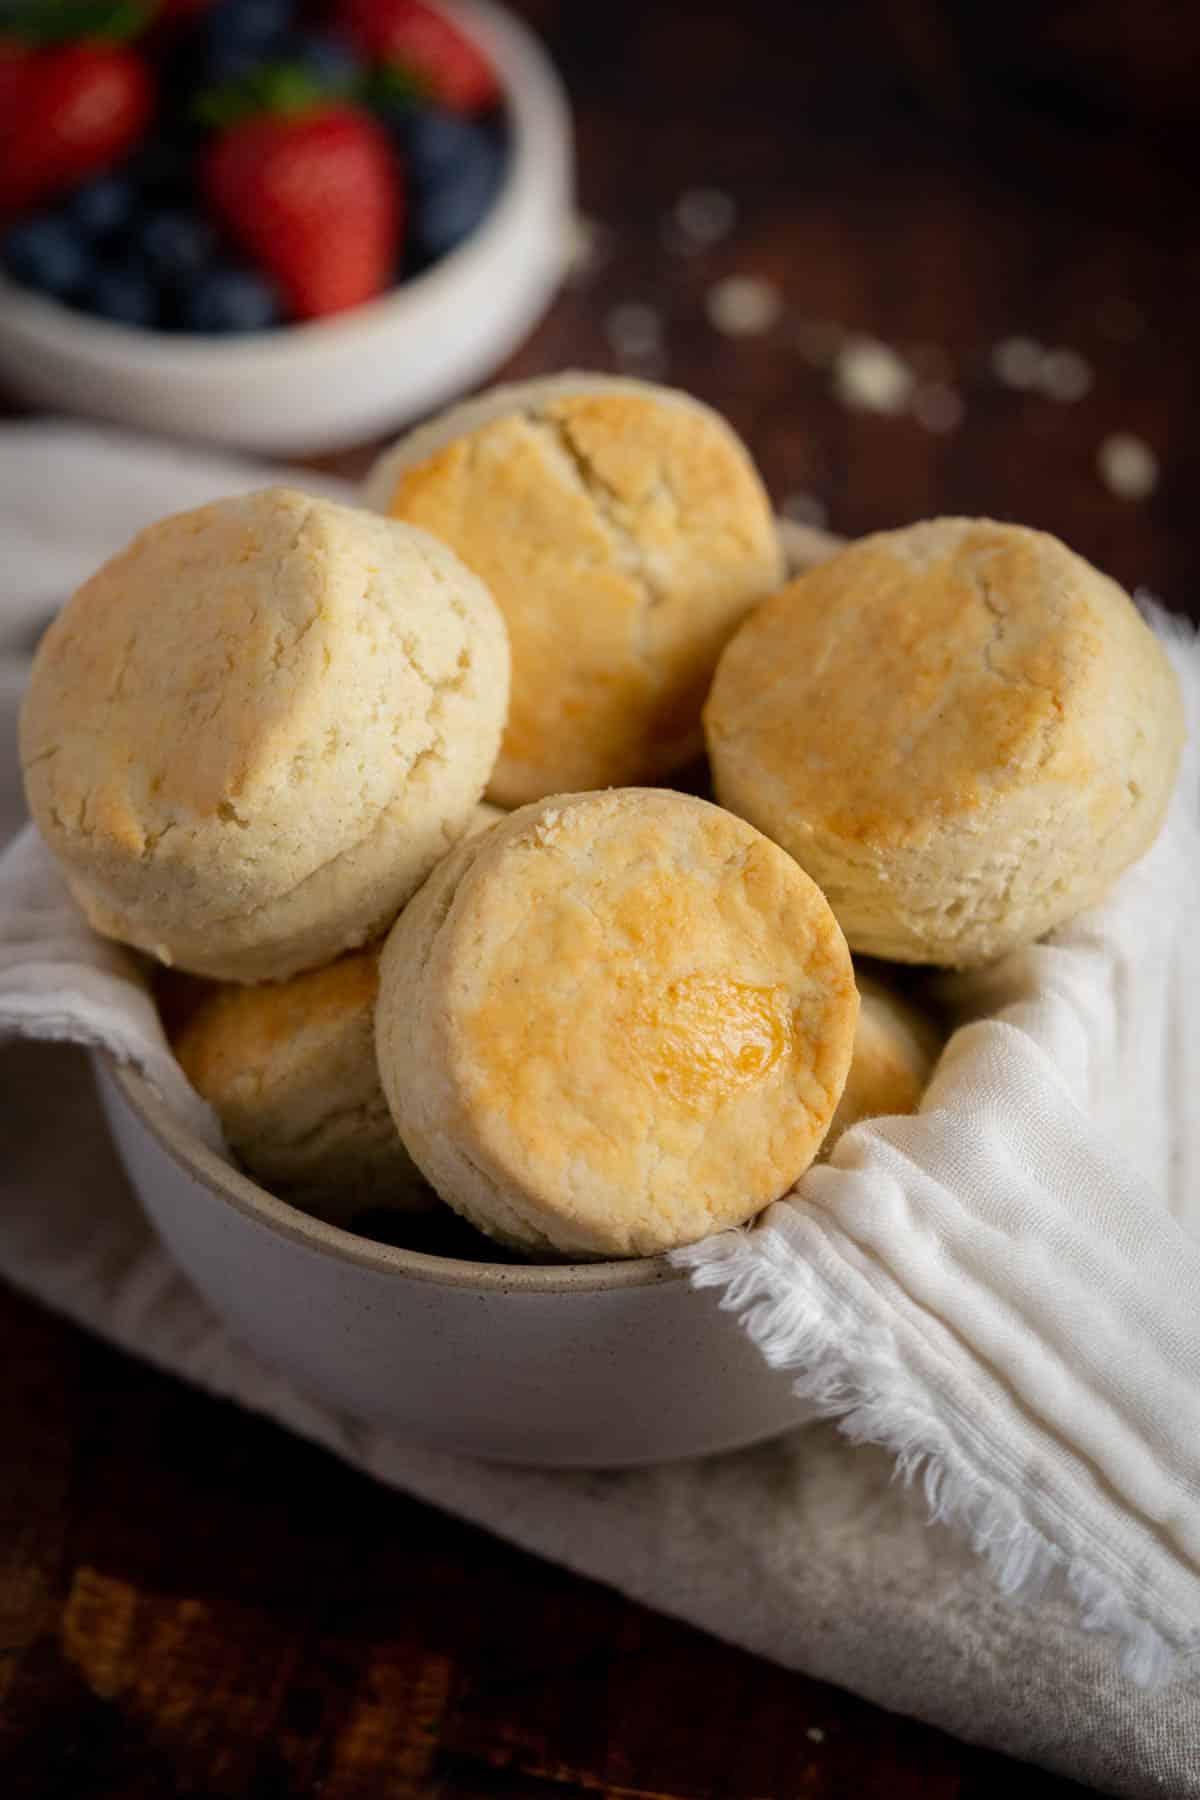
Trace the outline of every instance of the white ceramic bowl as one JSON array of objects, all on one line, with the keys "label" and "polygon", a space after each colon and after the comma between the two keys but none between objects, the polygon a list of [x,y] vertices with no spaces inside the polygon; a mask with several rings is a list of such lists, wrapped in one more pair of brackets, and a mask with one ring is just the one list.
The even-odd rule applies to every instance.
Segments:
[{"label": "white ceramic bowl", "polygon": [[243,336],[213,338],[137,330],[88,317],[0,280],[0,379],[14,393],[42,408],[92,415],[154,432],[258,450],[315,451],[359,442],[426,410],[486,375],[521,341],[548,304],[563,274],[571,189],[571,144],[568,108],[560,81],[536,39],[515,17],[483,0],[438,0],[490,54],[508,97],[512,139],[507,180],[488,217],[463,245],[429,270],[384,297],[340,317]]},{"label": "white ceramic bowl", "polygon": [[238,1337],[309,1393],[415,1444],[494,1460],[561,1466],[620,1467],[726,1450],[781,1433],[812,1416],[783,1372],[771,1370],[710,1292],[696,1292],[662,1257],[561,1267],[474,1263],[387,1247],[310,1218],[235,1171],[179,1125],[141,1078],[104,1057],[96,1060],[101,1095],[115,1143],[132,1184],[170,1254]]}]

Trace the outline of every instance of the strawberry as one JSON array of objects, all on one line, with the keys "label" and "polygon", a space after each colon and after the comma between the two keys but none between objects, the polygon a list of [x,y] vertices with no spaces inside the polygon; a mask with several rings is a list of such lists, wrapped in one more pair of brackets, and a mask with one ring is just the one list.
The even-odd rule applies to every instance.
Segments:
[{"label": "strawberry", "polygon": [[369,116],[351,105],[319,103],[296,113],[256,115],[228,126],[209,146],[203,168],[204,188],[211,210],[247,253],[273,278],[294,317],[309,320],[345,310],[373,298],[391,284],[397,259],[402,219],[400,175],[386,136]]},{"label": "strawberry", "polygon": [[22,86],[27,78],[27,71],[32,55],[26,46],[11,39],[0,39],[0,142],[7,134],[7,129],[3,124],[17,105]]},{"label": "strawberry", "polygon": [[498,101],[501,93],[496,75],[484,53],[449,17],[421,0],[340,0],[335,10],[336,21],[366,56],[383,62],[398,64],[417,77],[432,98],[451,111],[471,115]]},{"label": "strawberry", "polygon": [[37,51],[20,59],[4,59],[4,105],[0,112],[0,217],[31,208],[50,195],[114,164],[130,151],[143,134],[154,107],[154,84],[146,65],[131,51],[113,43],[81,42]]},{"label": "strawberry", "polygon": [[86,42],[112,44],[129,41],[143,31],[154,19],[163,0],[0,0],[5,36],[30,48]]}]

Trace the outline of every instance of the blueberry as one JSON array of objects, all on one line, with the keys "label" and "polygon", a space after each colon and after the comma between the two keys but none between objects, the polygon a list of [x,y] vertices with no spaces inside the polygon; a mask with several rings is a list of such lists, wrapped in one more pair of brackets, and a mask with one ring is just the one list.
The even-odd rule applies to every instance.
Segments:
[{"label": "blueberry", "polygon": [[161,280],[178,282],[188,280],[213,260],[216,243],[215,233],[206,220],[194,213],[176,208],[150,214],[141,226],[138,236],[141,251],[150,272]]},{"label": "blueberry", "polygon": [[296,0],[223,0],[208,15],[208,41],[213,48],[219,45],[234,46],[260,53],[271,50],[295,24]]},{"label": "blueberry", "polygon": [[285,52],[287,38],[295,23],[295,0],[224,0],[202,16],[203,26],[195,51],[182,61],[202,89],[242,80],[266,63],[280,61]]},{"label": "blueberry", "polygon": [[251,271],[222,266],[210,270],[198,279],[182,299],[181,322],[186,330],[208,333],[225,333],[261,330],[279,322],[280,314],[276,296],[268,281]]},{"label": "blueberry", "polygon": [[270,45],[261,48],[234,43],[212,45],[206,60],[205,75],[206,84],[215,85],[240,81],[252,75],[268,61],[273,59]]},{"label": "blueberry", "polygon": [[441,257],[462,242],[477,226],[493,204],[502,182],[506,157],[503,143],[487,128],[431,108],[414,116],[405,134],[409,172],[413,191],[413,234],[420,252],[428,261]]},{"label": "blueberry", "polygon": [[3,240],[2,253],[4,267],[15,282],[32,289],[60,298],[70,297],[84,284],[89,272],[89,259],[86,247],[77,230],[69,220],[55,214],[43,213],[30,217],[13,227]]},{"label": "blueberry", "polygon": [[382,126],[391,134],[399,148],[407,154],[409,135],[413,128],[414,122],[423,109],[423,102],[415,93],[399,88],[394,92],[373,93],[370,98],[371,109]]},{"label": "blueberry", "polygon": [[122,228],[132,215],[135,205],[135,193],[129,180],[113,173],[97,177],[74,190],[66,200],[66,213],[85,236],[94,239],[108,236]]},{"label": "blueberry", "polygon": [[344,92],[351,88],[361,74],[361,64],[353,49],[342,40],[325,34],[305,33],[288,41],[281,54],[281,59],[302,68],[326,90]]},{"label": "blueberry", "polygon": [[115,263],[98,269],[77,303],[84,309],[114,322],[129,326],[147,328],[157,324],[159,316],[159,296],[154,283],[142,269],[133,263]]},{"label": "blueberry", "polygon": [[453,170],[465,158],[470,158],[478,129],[468,121],[437,107],[426,106],[406,109],[399,122],[402,145],[409,159],[414,182],[421,183]]}]

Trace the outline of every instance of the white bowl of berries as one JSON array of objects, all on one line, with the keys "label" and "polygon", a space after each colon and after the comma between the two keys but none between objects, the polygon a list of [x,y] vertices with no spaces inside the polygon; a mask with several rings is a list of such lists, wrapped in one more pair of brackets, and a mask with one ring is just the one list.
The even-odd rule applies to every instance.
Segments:
[{"label": "white bowl of berries", "polygon": [[480,0],[179,0],[29,0],[5,11],[0,43],[0,386],[31,403],[181,437],[261,450],[317,451],[364,440],[426,410],[487,374],[521,341],[547,306],[563,274],[571,182],[570,121],[561,83],[536,39],[515,17]]}]

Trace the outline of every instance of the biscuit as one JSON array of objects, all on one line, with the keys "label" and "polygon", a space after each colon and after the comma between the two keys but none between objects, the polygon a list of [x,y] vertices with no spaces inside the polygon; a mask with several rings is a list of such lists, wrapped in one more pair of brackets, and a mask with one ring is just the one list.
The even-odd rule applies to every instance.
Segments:
[{"label": "biscuit", "polygon": [[501,752],[488,792],[500,805],[515,806],[551,793],[657,779],[700,752],[700,710],[721,648],[752,606],[784,578],[781,552],[767,497],[744,446],[718,414],[687,395],[641,382],[589,374],[573,374],[496,389],[417,430],[382,458],[367,481],[368,504],[435,533],[486,583],[507,619],[513,650],[512,704]]},{"label": "biscuit", "polygon": [[903,962],[973,967],[1038,937],[1096,901],[1153,840],[1165,814],[1183,739],[1179,686],[1164,649],[1120,587],[1046,533],[985,520],[941,519],[865,538],[806,572],[764,603],[727,647],[704,716],[717,797],[788,850],[821,886],[855,951]]},{"label": "biscuit", "polygon": [[860,1005],[852,1058],[844,1090],[820,1153],[823,1159],[847,1129],[865,1119],[916,1113],[940,1050],[940,1035],[930,1019],[894,991],[856,969]]},{"label": "biscuit", "polygon": [[175,1054],[193,1087],[216,1111],[230,1146],[250,1175],[332,1223],[348,1219],[364,1205],[385,1203],[396,1210],[423,1210],[435,1203],[398,1136],[380,1085],[374,1048],[374,1014],[378,983],[378,948],[350,953],[333,963],[282,982],[252,986],[223,984],[205,992],[171,1040]]},{"label": "biscuit", "polygon": [[37,655],[21,722],[21,751],[30,810],[94,928],[199,975],[247,981],[282,977],[323,963],[379,933],[465,828],[491,770],[506,715],[509,656],[504,622],[483,586],[445,547],[419,530],[279,488],[172,517],[144,532],[82,587],[48,632]]},{"label": "biscuit", "polygon": [[703,800],[664,790],[630,789],[552,798],[530,805],[450,854],[400,918],[383,949],[376,1047],[385,1094],[410,1153],[441,1196],[483,1232],[536,1256],[591,1258],[653,1254],[745,1220],[787,1191],[811,1161],[833,1117],[850,1061],[858,1000],[845,941],[819,891],[792,860],[750,827]]},{"label": "biscuit", "polygon": [[474,809],[463,837],[470,836],[489,830],[492,826],[508,816],[504,809],[486,801],[481,801]]}]

